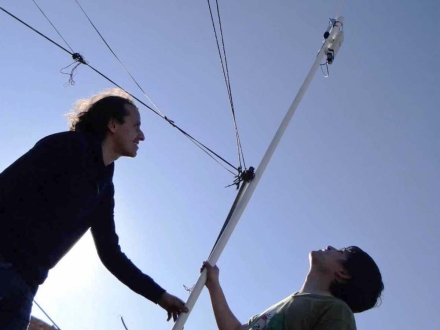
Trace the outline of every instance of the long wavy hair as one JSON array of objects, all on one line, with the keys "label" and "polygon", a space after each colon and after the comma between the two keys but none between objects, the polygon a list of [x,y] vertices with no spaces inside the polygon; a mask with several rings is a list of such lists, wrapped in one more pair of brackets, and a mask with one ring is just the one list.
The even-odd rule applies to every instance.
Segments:
[{"label": "long wavy hair", "polygon": [[128,115],[128,111],[125,109],[125,105],[130,105],[135,106],[132,97],[121,89],[116,88],[103,91],[89,98],[76,101],[74,107],[67,115],[70,131],[81,131],[92,135],[101,141],[104,140],[107,134],[107,124],[113,119],[120,123],[124,123],[124,118]]}]

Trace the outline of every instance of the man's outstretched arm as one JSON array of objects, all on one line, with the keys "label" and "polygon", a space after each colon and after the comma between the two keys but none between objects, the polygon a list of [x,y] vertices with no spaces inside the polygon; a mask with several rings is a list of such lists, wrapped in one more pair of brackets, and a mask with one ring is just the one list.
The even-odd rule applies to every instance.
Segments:
[{"label": "man's outstretched arm", "polygon": [[188,312],[188,309],[184,306],[184,302],[178,298],[168,293],[162,288],[150,277],[139,270],[121,250],[118,237],[115,230],[115,226],[113,218],[113,213],[114,203],[113,198],[114,192],[112,185],[106,192],[106,194],[97,209],[92,216],[94,216],[92,228],[92,233],[99,257],[104,265],[112,274],[133,291],[156,303],[168,312],[168,321],[172,316],[175,321],[181,312]]},{"label": "man's outstretched arm", "polygon": [[243,330],[247,328],[247,325],[242,325],[232,312],[229,307],[219,281],[219,270],[217,266],[212,267],[208,262],[205,262],[202,267],[207,269],[207,277],[206,286],[208,289],[210,295],[214,313],[217,324],[219,330]]}]

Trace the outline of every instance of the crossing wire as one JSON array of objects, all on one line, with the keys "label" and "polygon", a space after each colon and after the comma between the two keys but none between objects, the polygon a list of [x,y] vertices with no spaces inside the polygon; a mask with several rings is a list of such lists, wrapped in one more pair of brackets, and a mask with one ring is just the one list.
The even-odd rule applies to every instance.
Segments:
[{"label": "crossing wire", "polygon": [[211,5],[209,0],[207,0],[209,10],[215,38],[223,73],[228,95],[230,105],[233,119],[235,133],[237,146],[237,149],[239,164],[240,171],[243,165],[246,171],[246,166],[245,162],[237,125],[231,87],[227,62],[226,50],[224,41],[223,32],[219,7],[218,0],[216,0],[216,7],[219,27],[221,39],[223,54],[220,49],[220,45],[212,11]]}]

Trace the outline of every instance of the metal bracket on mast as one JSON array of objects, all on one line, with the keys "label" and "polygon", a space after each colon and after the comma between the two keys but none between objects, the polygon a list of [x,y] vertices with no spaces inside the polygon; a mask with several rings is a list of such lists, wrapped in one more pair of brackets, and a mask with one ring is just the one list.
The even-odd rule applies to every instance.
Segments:
[{"label": "metal bracket on mast", "polygon": [[255,175],[254,171],[255,171],[254,167],[251,166],[251,167],[243,172],[241,170],[241,166],[239,169],[239,173],[235,178],[234,182],[226,187],[236,186],[237,190],[240,188],[240,184],[241,182],[245,182],[249,183],[254,177]]},{"label": "metal bracket on mast", "polygon": [[329,19],[329,26],[327,30],[324,34],[324,39],[327,40],[330,35],[332,30],[337,26],[339,31],[335,34],[325,50],[326,60],[326,64],[330,65],[333,63],[337,53],[339,50],[344,40],[343,23],[337,19]]},{"label": "metal bracket on mast", "polygon": [[249,182],[255,177],[255,175],[254,171],[255,171],[254,167],[251,166],[249,169],[242,173],[241,177],[242,181]]}]

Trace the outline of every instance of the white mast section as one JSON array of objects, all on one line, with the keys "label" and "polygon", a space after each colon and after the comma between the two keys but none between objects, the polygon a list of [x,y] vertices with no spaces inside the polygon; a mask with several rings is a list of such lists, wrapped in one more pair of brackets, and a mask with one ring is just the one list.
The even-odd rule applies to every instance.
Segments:
[{"label": "white mast section", "polygon": [[[211,265],[215,265],[219,258],[233,231],[247,205],[271,158],[295,112],[323,59],[326,58],[326,63],[331,64],[343,40],[343,36],[341,30],[344,19],[341,15],[334,20],[330,20],[331,24],[325,35],[325,39],[321,48],[310,70],[298,92],[293,102],[287,112],[255,173],[255,177],[248,185],[237,205],[235,211],[232,215],[229,222],[220,238],[219,239],[208,260]],[[181,314],[171,330],[183,330],[183,327],[199,296],[206,282],[206,269],[201,274],[188,299],[186,306],[190,312]]]}]

